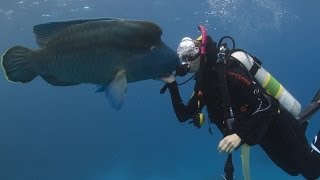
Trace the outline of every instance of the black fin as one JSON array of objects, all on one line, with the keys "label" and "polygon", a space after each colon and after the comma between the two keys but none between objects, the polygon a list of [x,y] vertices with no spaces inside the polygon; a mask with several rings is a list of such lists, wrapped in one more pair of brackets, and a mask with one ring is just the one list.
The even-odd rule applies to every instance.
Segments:
[{"label": "black fin", "polygon": [[73,25],[80,24],[88,22],[98,21],[105,20],[103,21],[111,20],[109,21],[116,20],[120,20],[116,18],[98,18],[96,19],[89,19],[73,20],[65,21],[51,22],[43,24],[40,24],[33,27],[33,31],[36,37],[36,41],[39,46],[42,47],[46,46],[47,42],[56,34]]},{"label": "black fin", "polygon": [[77,85],[80,83],[72,83],[59,80],[56,78],[52,76],[45,75],[41,75],[42,78],[48,83],[54,86],[66,86]]},{"label": "black fin", "polygon": [[309,120],[320,108],[320,89],[319,89],[311,102],[299,115],[297,118],[300,123],[301,124],[305,123],[304,122]]}]

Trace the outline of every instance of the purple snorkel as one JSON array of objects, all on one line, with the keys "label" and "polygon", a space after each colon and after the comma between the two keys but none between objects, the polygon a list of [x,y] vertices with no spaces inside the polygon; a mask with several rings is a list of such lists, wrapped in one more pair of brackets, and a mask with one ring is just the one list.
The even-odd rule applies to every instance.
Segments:
[{"label": "purple snorkel", "polygon": [[201,46],[201,55],[206,55],[206,51],[207,39],[207,33],[205,28],[201,25],[199,25],[198,28],[201,32],[202,37]]},{"label": "purple snorkel", "polygon": [[207,39],[207,33],[205,27],[201,25],[199,25],[198,28],[201,32],[202,38],[201,43],[200,56],[200,60],[199,77],[199,82],[198,95],[199,97],[202,96],[202,83],[203,73],[205,66],[206,53]]}]

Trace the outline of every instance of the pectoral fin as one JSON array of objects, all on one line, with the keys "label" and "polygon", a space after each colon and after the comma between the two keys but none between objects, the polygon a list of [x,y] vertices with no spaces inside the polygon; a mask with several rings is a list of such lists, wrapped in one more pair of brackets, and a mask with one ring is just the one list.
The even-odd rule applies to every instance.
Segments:
[{"label": "pectoral fin", "polygon": [[127,83],[126,72],[125,70],[121,70],[117,72],[114,79],[113,80],[108,86],[105,90],[106,95],[112,107],[118,110],[123,106],[127,90]]}]

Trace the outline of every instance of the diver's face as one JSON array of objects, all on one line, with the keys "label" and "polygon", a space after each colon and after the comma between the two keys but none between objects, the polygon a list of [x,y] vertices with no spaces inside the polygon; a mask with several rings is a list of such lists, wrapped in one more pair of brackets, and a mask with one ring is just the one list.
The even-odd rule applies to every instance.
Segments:
[{"label": "diver's face", "polygon": [[194,73],[199,71],[200,63],[200,56],[199,56],[193,61],[189,62],[190,67],[190,71],[188,72],[193,73]]}]

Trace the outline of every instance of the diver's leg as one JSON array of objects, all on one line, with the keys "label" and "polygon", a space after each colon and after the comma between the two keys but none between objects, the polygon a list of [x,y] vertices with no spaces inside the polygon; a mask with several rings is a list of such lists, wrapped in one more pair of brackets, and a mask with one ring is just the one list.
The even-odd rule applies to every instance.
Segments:
[{"label": "diver's leg", "polygon": [[305,177],[309,179],[315,179],[319,176],[320,172],[320,159],[316,157],[311,153],[311,149],[305,136],[303,130],[296,119],[288,112],[283,109],[277,119],[273,122],[269,128],[268,132],[260,145],[265,151],[273,162],[290,175],[295,176],[301,174]]},{"label": "diver's leg", "polygon": [[296,176],[300,174],[301,171],[298,165],[299,160],[295,158],[291,158],[298,155],[295,149],[297,145],[295,144],[297,143],[295,139],[297,139],[296,134],[292,129],[290,123],[286,120],[283,119],[283,114],[281,113],[273,122],[269,127],[267,133],[260,144],[260,145],[274,163],[284,171],[292,176]]}]

